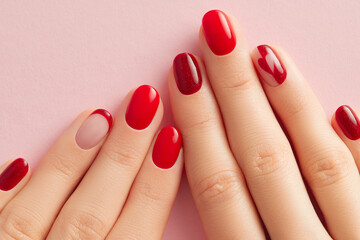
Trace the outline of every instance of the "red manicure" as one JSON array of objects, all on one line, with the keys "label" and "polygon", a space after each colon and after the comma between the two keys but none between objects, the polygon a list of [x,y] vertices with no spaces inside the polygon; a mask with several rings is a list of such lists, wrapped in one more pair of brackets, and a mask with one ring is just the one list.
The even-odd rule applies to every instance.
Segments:
[{"label": "red manicure", "polygon": [[175,79],[179,90],[183,94],[188,95],[192,94],[196,92],[201,88],[202,82],[202,78],[198,63],[193,55],[188,53],[181,53],[174,58],[173,65]]},{"label": "red manicure", "polygon": [[162,129],[158,135],[153,150],[152,157],[154,164],[160,168],[164,169],[168,169],[172,167],[175,163],[178,157],[179,152],[181,148],[182,142],[182,138],[180,133],[177,129],[173,127],[167,126]]},{"label": "red manicure", "polygon": [[337,109],[335,114],[335,118],[339,126],[347,137],[352,140],[356,140],[360,138],[360,122],[358,118],[351,108],[346,105],[342,105],[344,106],[341,106]]},{"label": "red manicure", "polygon": [[0,190],[4,191],[8,191],[14,188],[26,175],[29,169],[28,164],[24,159],[20,158],[19,158],[15,160],[1,173],[0,178]]},{"label": "red manicure", "polygon": [[133,95],[127,108],[126,115],[126,121],[129,126],[137,130],[141,130],[146,128],[151,123],[154,116],[157,110],[160,100],[159,95],[156,90],[152,87],[148,85],[143,85],[136,89]]},{"label": "red manicure", "polygon": [[269,74],[271,75],[269,76],[265,76],[265,75],[260,73],[260,74],[265,82],[269,84],[271,86],[277,86],[281,84],[285,81],[287,74],[287,72],[280,60],[276,54],[269,45],[261,45],[257,47],[257,48],[260,55],[257,61],[260,68]]},{"label": "red manicure", "polygon": [[96,114],[102,115],[107,121],[109,126],[108,132],[109,132],[113,124],[113,120],[112,116],[107,110],[103,109],[96,109],[95,111],[91,113],[91,115]]},{"label": "red manicure", "polygon": [[225,55],[233,51],[236,45],[236,38],[231,26],[230,22],[225,13],[219,10],[213,10],[206,13],[203,18],[202,23],[204,31],[205,37],[210,48],[214,54],[219,55]]}]

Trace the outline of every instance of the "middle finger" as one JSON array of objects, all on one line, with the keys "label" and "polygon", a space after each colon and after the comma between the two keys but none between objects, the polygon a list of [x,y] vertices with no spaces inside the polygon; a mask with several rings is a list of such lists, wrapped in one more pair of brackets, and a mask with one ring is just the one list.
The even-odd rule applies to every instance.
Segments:
[{"label": "middle finger", "polygon": [[[288,141],[273,113],[254,70],[247,45],[241,33],[239,25],[235,19],[218,10],[213,10],[204,15],[200,37],[200,43],[207,69],[208,75],[221,110],[232,150],[244,174],[251,193],[262,218],[272,238],[277,239],[293,239],[303,235],[305,239],[315,238],[320,239],[328,236],[314,210],[305,188],[300,172]],[[282,227],[286,224],[286,228]]]}]

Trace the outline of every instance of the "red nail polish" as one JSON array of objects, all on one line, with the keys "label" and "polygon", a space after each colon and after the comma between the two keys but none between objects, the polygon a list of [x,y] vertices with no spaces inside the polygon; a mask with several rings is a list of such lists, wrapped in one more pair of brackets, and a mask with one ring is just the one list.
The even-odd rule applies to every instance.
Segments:
[{"label": "red nail polish", "polygon": [[146,128],[151,123],[154,116],[156,112],[160,101],[158,92],[152,87],[148,85],[143,85],[136,89],[133,95],[127,108],[126,115],[126,121],[129,126],[137,130],[141,130]]},{"label": "red nail polish", "polygon": [[182,142],[182,138],[180,133],[177,129],[173,127],[167,126],[162,129],[158,135],[155,143],[153,149],[152,158],[155,165],[160,168],[164,169],[168,169],[172,167],[175,163],[178,157],[179,152],[181,148]]},{"label": "red nail polish", "polygon": [[98,114],[103,116],[107,121],[109,126],[108,131],[109,132],[113,124],[113,119],[111,113],[104,109],[96,109],[95,111],[91,113],[91,115]]},{"label": "red nail polish", "polygon": [[91,113],[88,117],[82,124],[78,130],[75,139],[78,146],[79,147],[84,150],[87,150],[92,148],[99,144],[104,137],[108,134],[112,126],[113,120],[111,114],[107,111],[103,109],[97,109]]},{"label": "red nail polish", "polygon": [[202,19],[202,23],[205,37],[210,48],[214,54],[219,55],[225,55],[233,51],[236,45],[236,38],[229,20],[225,13],[219,10],[213,10],[206,13]]},{"label": "red nail polish", "polygon": [[201,88],[202,82],[202,78],[200,70],[198,63],[193,55],[188,53],[181,53],[174,58],[173,65],[175,79],[179,90],[183,94],[188,95],[192,94],[196,92]]},{"label": "red nail polish", "polygon": [[360,122],[358,118],[351,108],[346,105],[342,105],[344,106],[341,106],[337,109],[335,114],[335,118],[339,126],[347,137],[352,140],[356,140],[360,138]]},{"label": "red nail polish", "polygon": [[258,71],[265,82],[271,86],[278,86],[284,82],[286,78],[287,74],[287,72],[280,60],[280,59],[270,46],[266,45],[261,45],[257,47],[259,55],[257,60],[258,64],[262,70],[266,72],[267,73],[264,73],[260,71]]},{"label": "red nail polish", "polygon": [[4,191],[8,191],[14,188],[26,175],[29,169],[28,164],[24,159],[20,158],[19,158],[15,160],[1,173],[0,178],[0,190]]}]

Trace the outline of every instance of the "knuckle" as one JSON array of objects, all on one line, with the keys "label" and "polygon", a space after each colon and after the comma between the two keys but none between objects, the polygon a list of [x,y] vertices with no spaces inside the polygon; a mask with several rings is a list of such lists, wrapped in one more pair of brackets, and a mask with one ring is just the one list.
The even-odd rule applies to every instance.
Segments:
[{"label": "knuckle", "polygon": [[237,77],[232,79],[235,79],[226,83],[225,82],[223,88],[232,92],[235,92],[236,94],[240,91],[246,90],[252,87],[254,81],[250,78],[245,78]]},{"label": "knuckle", "polygon": [[48,156],[50,160],[48,162],[56,174],[60,175],[63,177],[68,178],[72,178],[75,176],[77,176],[78,168],[75,163],[78,161],[73,161],[72,157],[70,156],[64,156],[61,154],[57,152],[56,154],[51,153],[50,152]]},{"label": "knuckle", "polygon": [[101,240],[104,239],[106,226],[104,222],[100,218],[93,214],[87,211],[78,211],[75,213],[71,212],[67,217],[66,226],[62,229],[69,237],[65,239],[77,240],[78,239]]},{"label": "knuckle", "polygon": [[140,159],[141,161],[143,157],[141,157],[139,152],[134,149],[133,147],[128,146],[120,147],[112,146],[108,148],[107,148],[102,151],[103,156],[104,156],[106,161],[110,161],[114,163],[119,166],[131,169],[138,169],[140,164]]},{"label": "knuckle", "polygon": [[[281,101],[282,105],[282,111],[286,113],[284,116],[290,118],[295,118],[304,112],[309,106],[311,98],[305,94],[309,91],[298,91],[298,89],[294,89],[293,91],[288,91],[292,93],[296,92],[295,93],[297,94],[292,94],[290,99],[289,96],[285,95],[283,101]],[[291,101],[288,100],[291,99]]]},{"label": "knuckle", "polygon": [[30,211],[24,208],[16,207],[17,208],[12,208],[1,215],[1,230],[2,234],[0,235],[6,239],[27,240],[34,240],[41,239],[42,235],[42,230],[40,222],[36,216]]},{"label": "knuckle", "polygon": [[350,175],[351,168],[349,158],[349,152],[336,148],[329,148],[317,152],[317,153],[310,157],[305,166],[308,177],[309,184],[310,184],[316,187],[324,187],[335,184],[342,181],[345,178]]},{"label": "knuckle", "polygon": [[[249,68],[247,63],[243,66],[239,66],[238,62],[230,62],[226,61],[218,63],[221,65],[222,71],[218,72],[214,72],[215,79],[219,82],[221,87],[225,90],[238,94],[238,92],[250,89],[255,86],[256,83],[258,83],[257,79],[256,74],[253,68]],[[246,58],[250,57],[247,53]],[[251,60],[249,58],[249,64],[250,64]],[[245,56],[241,56],[242,59]]]},{"label": "knuckle", "polygon": [[149,182],[143,182],[139,184],[138,184],[134,190],[136,197],[137,198],[143,200],[141,201],[145,203],[152,202],[166,202],[170,201],[171,197],[169,193],[162,188],[154,187],[154,185]]},{"label": "knuckle", "polygon": [[225,170],[216,172],[202,179],[199,183],[195,185],[195,189],[197,189],[198,200],[199,200],[201,205],[213,206],[220,205],[224,204],[224,202],[229,202],[233,200],[237,200],[240,196],[241,190],[241,184],[245,181],[240,173],[241,172],[230,170]]},{"label": "knuckle", "polygon": [[245,171],[253,177],[256,178],[267,178],[277,176],[281,176],[280,172],[285,172],[289,166],[289,162],[287,158],[289,150],[286,146],[279,145],[275,147],[273,145],[263,144],[259,144],[254,147],[249,148],[248,150],[244,152],[243,157],[245,164]]},{"label": "knuckle", "polygon": [[204,130],[208,131],[208,130],[213,128],[216,126],[218,126],[219,120],[220,119],[217,119],[214,113],[210,113],[202,114],[201,113],[193,120],[195,121],[187,121],[189,122],[187,126],[185,127],[190,131],[186,131],[185,134],[188,132],[194,132],[191,130],[200,131],[204,131]]}]

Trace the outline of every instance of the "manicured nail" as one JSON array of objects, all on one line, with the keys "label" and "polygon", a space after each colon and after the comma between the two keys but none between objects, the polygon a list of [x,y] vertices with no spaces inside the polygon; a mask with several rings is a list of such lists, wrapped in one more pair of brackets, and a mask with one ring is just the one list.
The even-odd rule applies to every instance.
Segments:
[{"label": "manicured nail", "polygon": [[134,129],[139,130],[146,129],[152,121],[154,117],[158,107],[160,100],[158,92],[152,87],[148,85],[143,85],[138,88],[134,92],[126,111],[126,121],[128,125]]},{"label": "manicured nail", "polygon": [[192,94],[196,92],[201,88],[202,82],[202,78],[200,70],[198,63],[196,59],[192,54],[186,53],[181,53],[174,58],[173,65],[175,79],[179,90],[183,94],[188,95]]},{"label": "manicured nail", "polygon": [[356,140],[360,138],[360,122],[358,118],[354,112],[349,106],[345,105],[341,106],[337,109],[335,114],[335,118],[339,126],[343,132],[348,138],[352,140]]},{"label": "manicured nail", "polygon": [[255,65],[260,75],[262,80],[266,82],[269,85],[273,87],[279,86],[281,84],[285,81],[287,74],[286,70],[282,64],[280,59],[270,46],[266,45],[260,45],[254,53],[253,59],[258,62]]},{"label": "manicured nail", "polygon": [[229,20],[225,13],[219,10],[211,10],[205,14],[202,20],[202,24],[204,32],[205,37],[208,44],[213,53],[217,55],[225,55],[233,51],[236,45],[236,38]]},{"label": "manicured nail", "polygon": [[177,129],[173,127],[167,126],[162,129],[158,135],[155,143],[153,149],[152,158],[155,165],[160,168],[164,169],[168,169],[172,167],[175,163],[178,157],[181,148],[182,142],[182,138],[180,133]]},{"label": "manicured nail", "polygon": [[90,149],[94,147],[106,136],[110,129],[112,125],[113,120],[111,114],[107,111],[103,109],[98,109],[91,113],[91,114],[81,126],[78,131],[75,138],[78,146],[83,149],[86,150]]},{"label": "manicured nail", "polygon": [[14,188],[26,175],[29,169],[28,163],[22,158],[19,158],[15,160],[9,165],[8,165],[6,169],[1,173],[0,178],[0,190],[4,191],[8,191]]}]

